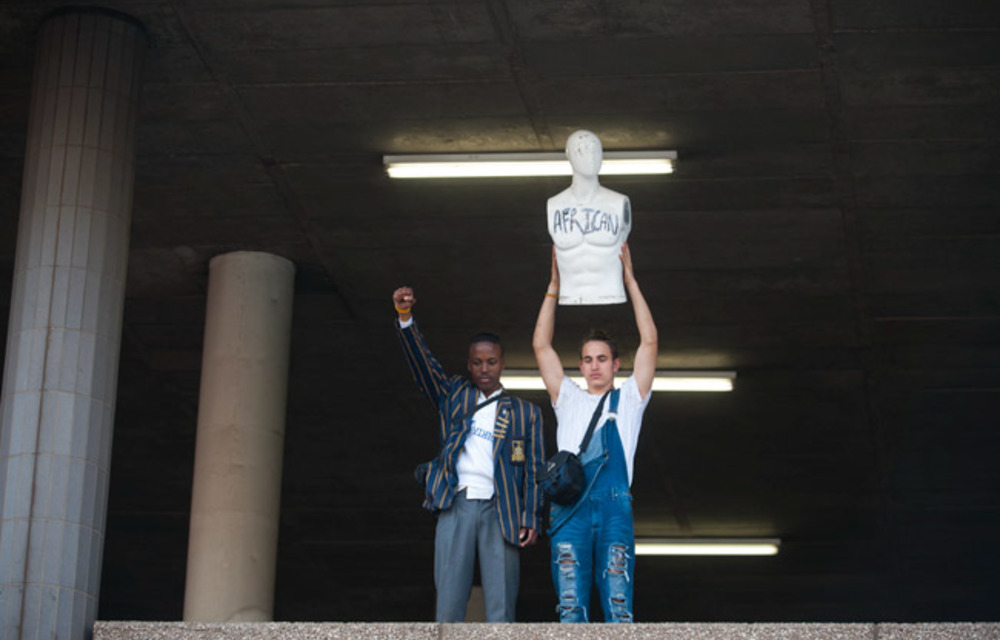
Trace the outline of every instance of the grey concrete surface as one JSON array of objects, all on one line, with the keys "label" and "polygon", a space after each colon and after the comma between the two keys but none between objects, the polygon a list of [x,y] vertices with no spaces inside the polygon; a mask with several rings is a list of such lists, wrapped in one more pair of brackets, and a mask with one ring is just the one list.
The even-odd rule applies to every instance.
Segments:
[{"label": "grey concrete surface", "polygon": [[620,625],[593,624],[585,625],[562,625],[555,623],[495,624],[375,623],[248,623],[220,624],[160,622],[97,621],[93,640],[572,640],[1000,640],[1000,622],[980,623],[930,623],[908,624],[866,623],[671,623]]}]

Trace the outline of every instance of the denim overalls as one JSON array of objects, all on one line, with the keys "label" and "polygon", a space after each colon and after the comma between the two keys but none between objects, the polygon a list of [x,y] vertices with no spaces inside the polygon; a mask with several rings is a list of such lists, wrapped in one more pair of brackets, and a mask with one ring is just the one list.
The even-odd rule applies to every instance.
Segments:
[{"label": "denim overalls", "polygon": [[610,397],[609,417],[600,430],[600,437],[593,438],[582,458],[587,483],[585,493],[578,502],[568,506],[552,505],[550,530],[553,580],[559,600],[557,609],[561,622],[587,622],[592,582],[596,582],[606,622],[632,622],[632,607],[634,563],[634,538],[632,505],[625,456],[614,417],[618,403],[619,390],[615,388]]}]

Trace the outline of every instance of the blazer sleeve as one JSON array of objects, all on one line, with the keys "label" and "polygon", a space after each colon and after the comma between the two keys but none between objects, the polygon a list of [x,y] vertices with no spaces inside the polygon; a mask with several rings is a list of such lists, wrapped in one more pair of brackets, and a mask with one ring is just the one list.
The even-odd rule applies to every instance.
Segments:
[{"label": "blazer sleeve", "polygon": [[544,504],[544,495],[537,481],[537,470],[544,465],[545,459],[543,424],[543,417],[539,407],[531,403],[527,403],[529,408],[528,414],[528,423],[525,430],[526,439],[530,440],[526,444],[527,459],[525,463],[524,506],[525,511],[522,515],[522,522],[524,526],[541,532]]},{"label": "blazer sleeve", "polygon": [[434,356],[427,345],[415,322],[405,328],[400,328],[397,320],[396,327],[406,362],[418,387],[436,406],[441,411],[451,390],[451,382],[440,363]]}]

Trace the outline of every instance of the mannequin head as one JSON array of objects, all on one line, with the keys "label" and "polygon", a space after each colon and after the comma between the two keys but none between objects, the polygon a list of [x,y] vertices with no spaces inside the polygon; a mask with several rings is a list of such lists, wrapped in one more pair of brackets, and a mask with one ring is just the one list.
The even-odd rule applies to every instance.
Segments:
[{"label": "mannequin head", "polygon": [[585,130],[578,130],[570,135],[566,144],[566,155],[575,173],[587,177],[596,177],[601,167],[603,150],[599,138],[592,132]]}]

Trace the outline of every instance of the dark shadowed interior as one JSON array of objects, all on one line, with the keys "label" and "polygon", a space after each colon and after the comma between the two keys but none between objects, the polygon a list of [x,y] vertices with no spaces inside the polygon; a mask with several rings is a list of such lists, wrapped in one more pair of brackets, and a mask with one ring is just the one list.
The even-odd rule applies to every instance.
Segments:
[{"label": "dark shadowed interior", "polygon": [[[647,410],[633,481],[637,535],[664,537],[778,537],[781,554],[764,558],[640,557],[637,562],[635,612],[638,621],[947,621],[1000,619],[1000,12],[992,0],[110,0],[100,4],[136,17],[148,31],[100,609],[100,619],[178,620],[182,611],[209,258],[233,250],[269,251],[295,262],[296,275],[275,609],[277,620],[432,620],[432,516],[421,509],[411,469],[435,453],[435,412],[410,380],[393,329],[392,290],[403,283],[417,289],[419,325],[445,366],[461,373],[468,337],[482,329],[503,335],[508,368],[532,368],[531,331],[550,273],[544,201],[569,183],[565,177],[392,182],[383,172],[382,154],[560,150],[570,132],[584,127],[599,134],[606,150],[676,149],[678,170],[668,177],[605,177],[601,183],[630,197],[635,217],[631,245],[637,275],[660,330],[659,369],[736,370],[732,393],[658,393]],[[40,21],[61,2],[4,0],[0,8],[0,294],[7,322],[33,63]],[[618,335],[629,367],[637,339],[629,307],[559,308],[555,345],[570,368],[579,338],[595,325]],[[546,542],[523,554],[520,620],[556,620]],[[552,411],[543,392],[524,393],[545,409],[550,446],[554,439]]]}]

